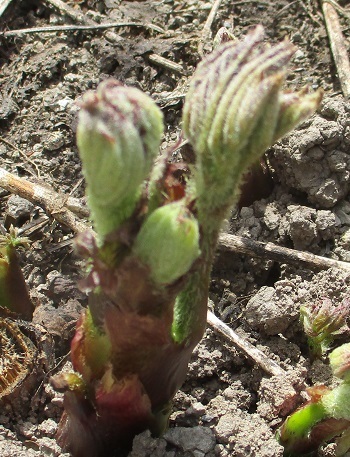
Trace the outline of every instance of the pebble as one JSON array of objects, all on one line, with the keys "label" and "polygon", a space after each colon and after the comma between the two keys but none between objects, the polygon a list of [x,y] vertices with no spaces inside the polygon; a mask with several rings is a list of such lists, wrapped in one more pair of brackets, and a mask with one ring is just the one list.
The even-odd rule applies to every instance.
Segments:
[{"label": "pebble", "polygon": [[27,200],[20,197],[16,195],[11,195],[7,202],[7,207],[5,215],[5,226],[8,227],[11,225],[16,226],[20,226],[25,222],[29,220],[31,214],[34,209],[34,205]]},{"label": "pebble", "polygon": [[193,457],[201,457],[215,448],[216,441],[214,435],[211,429],[203,426],[191,427],[193,428],[180,427],[169,429],[163,437],[170,443],[180,448],[184,452],[190,452]]}]

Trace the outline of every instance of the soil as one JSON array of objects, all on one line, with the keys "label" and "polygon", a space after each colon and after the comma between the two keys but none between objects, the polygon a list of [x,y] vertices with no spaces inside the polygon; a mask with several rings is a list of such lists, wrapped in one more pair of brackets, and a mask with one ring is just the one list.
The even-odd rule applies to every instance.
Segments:
[{"label": "soil", "polygon": [[[0,59],[2,70],[0,76],[0,154],[3,167],[21,177],[50,186],[59,192],[83,199],[84,187],[75,140],[76,117],[80,95],[111,75],[126,84],[138,87],[152,96],[162,108],[168,126],[162,148],[175,144],[180,135],[181,109],[188,79],[199,61],[198,46],[212,3],[198,0],[127,1],[113,0],[66,1],[71,7],[80,8],[86,17],[98,22],[139,23],[143,26],[121,26],[111,30],[70,30],[52,33],[36,32],[13,36],[1,35]],[[136,437],[129,457],[226,457],[277,457],[283,455],[283,449],[275,440],[275,431],[285,417],[305,399],[305,387],[331,381],[327,361],[311,360],[299,319],[299,306],[327,296],[336,303],[349,295],[350,274],[336,270],[316,272],[243,255],[222,255],[216,258],[210,292],[215,313],[240,335],[266,354],[286,371],[286,376],[271,376],[246,358],[244,354],[220,338],[209,328],[193,355],[186,382],[175,398],[169,429],[162,438],[152,438],[148,431]],[[332,59],[320,5],[314,0],[235,1],[223,0],[212,26],[213,37],[221,26],[227,26],[238,39],[258,23],[264,25],[268,41],[275,43],[287,36],[297,47],[287,78],[287,85],[293,89],[323,87],[325,95],[321,108],[315,116],[266,152],[266,158],[273,180],[272,190],[232,213],[226,228],[229,232],[344,261],[350,261],[350,103],[343,98]],[[31,249],[20,254],[23,270],[36,309],[33,320],[47,340],[35,372],[36,385],[24,389],[19,409],[4,407],[0,414],[0,455],[4,457],[65,456],[54,439],[62,410],[62,396],[49,386],[51,374],[69,367],[69,345],[79,313],[86,304],[86,298],[77,287],[83,265],[72,249],[73,233],[47,216],[43,209],[2,189],[0,195],[0,221],[8,228],[12,223],[31,239]],[[54,8],[49,1],[12,1],[1,18],[1,31],[56,25],[75,25],[74,20]],[[154,62],[154,53],[179,64],[173,71]],[[332,443],[318,450],[317,456],[335,456]],[[160,27],[164,32],[150,28],[149,23]],[[204,44],[207,52],[211,47],[211,39]],[[344,22],[344,34],[349,26]]]}]

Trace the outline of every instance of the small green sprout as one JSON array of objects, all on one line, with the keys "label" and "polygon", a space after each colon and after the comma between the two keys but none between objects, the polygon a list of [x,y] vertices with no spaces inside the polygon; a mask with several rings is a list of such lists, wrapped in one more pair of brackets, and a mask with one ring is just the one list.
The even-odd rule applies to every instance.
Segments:
[{"label": "small green sprout", "polygon": [[334,340],[341,335],[349,332],[350,330],[347,324],[347,320],[350,315],[350,303],[348,299],[344,299],[339,305],[335,305],[329,298],[325,298],[315,303],[300,307],[300,315],[301,319],[311,352],[314,357],[320,357],[327,353],[331,347]]},{"label": "small green sprout", "polygon": [[336,438],[336,456],[342,457],[350,448],[350,442],[349,438],[350,432],[350,344],[346,343],[331,352],[329,356],[331,368],[335,377],[342,380],[334,388],[330,388],[323,386],[316,386],[308,389],[310,400],[287,418],[278,432],[277,436],[279,441],[285,447],[285,456],[302,456],[316,450],[322,444]]},{"label": "small green sprout", "polygon": [[21,247],[27,248],[29,244],[29,239],[25,237],[19,237],[15,228],[11,226],[8,233],[0,235],[0,306],[4,312],[8,311],[20,318],[27,320],[31,320],[34,311],[34,307],[29,295],[16,250]]}]

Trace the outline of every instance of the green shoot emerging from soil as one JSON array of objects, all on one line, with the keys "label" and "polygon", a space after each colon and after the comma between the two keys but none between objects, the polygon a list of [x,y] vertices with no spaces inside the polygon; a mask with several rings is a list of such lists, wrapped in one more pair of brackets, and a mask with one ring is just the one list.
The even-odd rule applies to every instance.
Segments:
[{"label": "green shoot emerging from soil", "polygon": [[300,309],[301,322],[302,322],[312,356],[320,358],[329,351],[334,340],[341,335],[350,332],[349,328],[346,321],[350,314],[350,304],[349,299],[344,299],[339,305],[335,305],[330,299],[326,298],[312,304],[302,306]]},{"label": "green shoot emerging from soil", "polygon": [[310,400],[287,418],[278,433],[278,438],[280,442],[285,448],[285,456],[299,456],[308,454],[316,450],[323,443],[337,437],[335,455],[341,457],[350,449],[350,343],[346,343],[332,351],[329,356],[331,368],[335,377],[341,380],[336,387],[332,389],[324,386],[317,386],[313,387],[308,390]]},{"label": "green shoot emerging from soil", "polygon": [[0,235],[0,306],[2,314],[12,313],[12,317],[17,317],[26,320],[31,320],[34,310],[34,306],[31,301],[20,265],[18,256],[16,250],[19,247],[27,247],[29,242],[27,238],[17,236],[16,230],[11,226],[7,235]]},{"label": "green shoot emerging from soil", "polygon": [[[71,348],[71,357],[75,373],[58,375],[53,380],[54,386],[65,392],[64,411],[59,428],[59,443],[76,457],[91,457],[115,455],[130,444],[135,434],[148,428],[155,434],[161,434],[166,428],[172,399],[184,380],[191,353],[203,335],[206,323],[209,276],[218,234],[223,220],[231,206],[236,202],[242,178],[248,167],[255,163],[270,145],[314,112],[321,99],[320,91],[314,94],[283,92],[284,70],[295,49],[287,40],[274,47],[263,46],[263,27],[258,27],[241,42],[227,42],[218,47],[198,66],[186,97],[183,115],[183,129],[196,154],[196,162],[192,168],[186,164],[170,164],[166,156],[155,164],[163,130],[162,113],[150,98],[135,88],[128,88],[113,80],[102,82],[96,91],[85,94],[80,111],[77,139],[87,186],[88,201],[97,237],[90,233],[82,234],[77,241],[78,251],[88,259],[88,274],[83,286],[89,295],[89,307],[79,320]],[[192,173],[188,176],[180,173],[190,168]]]}]

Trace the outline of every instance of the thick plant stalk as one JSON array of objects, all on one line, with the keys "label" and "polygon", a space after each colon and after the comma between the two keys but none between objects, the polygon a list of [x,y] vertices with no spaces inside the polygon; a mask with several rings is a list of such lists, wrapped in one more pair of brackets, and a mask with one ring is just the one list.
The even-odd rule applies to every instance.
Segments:
[{"label": "thick plant stalk", "polygon": [[193,350],[203,335],[206,322],[209,278],[220,226],[227,211],[236,199],[242,176],[271,143],[312,113],[318,104],[322,94],[283,94],[282,89],[284,67],[293,53],[292,46],[286,42],[268,49],[263,46],[263,29],[259,27],[240,43],[227,43],[216,49],[198,68],[191,82],[184,109],[183,121],[184,131],[196,151],[196,163],[191,177],[182,180],[177,173],[180,168],[163,160],[154,165],[163,128],[161,112],[150,98],[133,88],[127,88],[114,81],[104,81],[95,92],[89,92],[83,99],[78,128],[78,143],[87,185],[88,201],[98,238],[87,232],[77,238],[77,250],[88,261],[87,276],[81,285],[89,295],[89,307],[80,320],[70,349],[75,372],[54,377],[52,383],[56,388],[65,392],[64,409],[58,432],[60,445],[77,457],[100,457],[118,452],[129,445],[134,435],[147,428],[159,435],[166,427],[173,397],[185,379],[187,366]]}]

